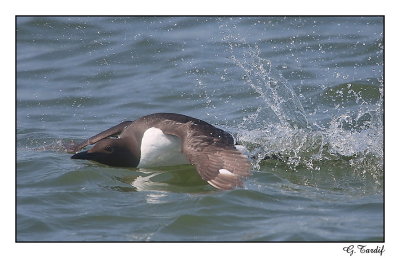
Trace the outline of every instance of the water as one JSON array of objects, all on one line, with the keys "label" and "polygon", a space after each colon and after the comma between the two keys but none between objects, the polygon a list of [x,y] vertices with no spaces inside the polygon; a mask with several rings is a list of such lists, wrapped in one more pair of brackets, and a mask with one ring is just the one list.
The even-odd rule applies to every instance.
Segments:
[{"label": "water", "polygon": [[[17,17],[17,207],[16,240],[21,241],[383,241],[383,17]],[[230,191],[217,191],[203,182],[193,167],[185,166],[152,169],[114,168],[87,161],[72,160],[64,148],[64,143],[83,140],[124,120],[131,120],[154,112],[176,112],[203,119],[233,133],[238,142],[246,146],[251,153],[253,175],[246,181],[244,188]],[[273,159],[263,160],[266,155]]]}]

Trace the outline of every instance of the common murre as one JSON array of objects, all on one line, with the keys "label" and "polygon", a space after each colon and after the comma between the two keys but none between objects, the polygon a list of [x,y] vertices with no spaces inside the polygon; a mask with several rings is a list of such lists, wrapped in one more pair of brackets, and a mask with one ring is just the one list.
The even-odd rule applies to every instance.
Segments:
[{"label": "common murre", "polygon": [[[157,113],[144,116],[134,121],[125,121],[98,134],[72,147],[69,152],[77,153],[70,158],[75,159],[93,160],[110,166],[129,167],[146,167],[165,166],[183,164],[192,164],[203,179],[216,188],[226,190],[241,186],[245,177],[249,176],[251,166],[248,158],[235,147],[233,137],[228,133],[204,121],[184,115],[172,113]],[[94,144],[92,148],[86,151],[78,152],[85,147]]]}]

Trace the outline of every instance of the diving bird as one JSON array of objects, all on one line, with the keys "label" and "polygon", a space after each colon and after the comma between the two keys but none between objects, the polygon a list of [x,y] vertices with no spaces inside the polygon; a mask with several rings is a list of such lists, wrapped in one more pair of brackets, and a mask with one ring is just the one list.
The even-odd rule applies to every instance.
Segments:
[{"label": "diving bird", "polygon": [[[142,168],[149,167],[170,166],[182,164],[190,164],[194,165],[201,178],[216,188],[226,190],[242,186],[244,179],[249,176],[251,167],[248,157],[241,152],[234,142],[232,135],[202,120],[184,115],[172,113],[155,113],[140,118],[134,121],[125,121],[102,132],[72,147],[69,152],[76,153],[70,158],[75,159],[92,160],[107,165],[121,167],[135,167]],[[95,145],[86,151],[78,152],[89,145]]]}]

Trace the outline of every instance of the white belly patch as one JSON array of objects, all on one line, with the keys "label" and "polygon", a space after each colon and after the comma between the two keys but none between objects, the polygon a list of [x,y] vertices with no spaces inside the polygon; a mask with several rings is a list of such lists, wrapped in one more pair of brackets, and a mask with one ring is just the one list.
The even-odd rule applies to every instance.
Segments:
[{"label": "white belly patch", "polygon": [[170,166],[182,164],[190,164],[184,155],[181,150],[181,142],[180,138],[172,135],[167,135],[163,133],[160,129],[153,127],[145,131],[143,135],[141,146],[141,156],[140,161],[137,167],[142,168],[147,167]]}]

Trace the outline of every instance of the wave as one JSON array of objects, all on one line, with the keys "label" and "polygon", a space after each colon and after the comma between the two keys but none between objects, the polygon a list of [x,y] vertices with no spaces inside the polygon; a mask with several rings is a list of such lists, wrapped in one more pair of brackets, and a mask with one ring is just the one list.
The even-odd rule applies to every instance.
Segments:
[{"label": "wave", "polygon": [[289,170],[296,171],[302,170],[326,172],[332,164],[355,175],[367,177],[379,185],[382,185],[383,169],[383,80],[370,78],[360,81],[355,81],[323,88],[315,91],[309,106],[314,107],[314,112],[307,113],[303,107],[298,95],[289,85],[282,75],[275,70],[269,60],[261,57],[261,52],[256,44],[248,45],[245,41],[237,43],[237,39],[234,44],[230,44],[231,61],[240,69],[244,76],[245,86],[254,91],[258,96],[258,106],[248,115],[244,116],[236,131],[236,139],[248,148],[254,160],[253,165],[257,170],[264,164],[266,159],[274,159],[284,164]]}]

